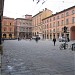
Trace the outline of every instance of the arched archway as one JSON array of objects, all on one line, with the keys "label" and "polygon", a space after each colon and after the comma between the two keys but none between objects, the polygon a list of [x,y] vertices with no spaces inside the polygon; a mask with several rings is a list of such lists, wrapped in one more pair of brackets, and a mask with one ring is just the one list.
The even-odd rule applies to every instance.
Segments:
[{"label": "arched archway", "polygon": [[6,34],[3,34],[3,38],[6,38]]},{"label": "arched archway", "polygon": [[75,26],[73,26],[70,28],[71,34],[70,33],[71,40],[75,40]]},{"label": "arched archway", "polygon": [[12,34],[10,32],[9,37],[10,38],[12,38]]}]

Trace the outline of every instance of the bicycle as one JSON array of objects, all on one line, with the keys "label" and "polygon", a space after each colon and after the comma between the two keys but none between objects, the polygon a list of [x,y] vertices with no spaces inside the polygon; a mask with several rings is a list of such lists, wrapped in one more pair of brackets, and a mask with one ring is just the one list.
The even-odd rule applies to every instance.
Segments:
[{"label": "bicycle", "polygon": [[68,44],[64,43],[62,43],[59,47],[61,51],[63,49],[67,49],[68,48]]}]

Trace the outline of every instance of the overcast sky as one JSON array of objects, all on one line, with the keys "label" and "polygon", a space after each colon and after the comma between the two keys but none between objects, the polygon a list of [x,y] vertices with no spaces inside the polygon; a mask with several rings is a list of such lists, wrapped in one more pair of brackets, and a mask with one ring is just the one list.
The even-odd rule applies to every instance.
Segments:
[{"label": "overcast sky", "polygon": [[24,17],[24,15],[28,14],[33,16],[39,12],[40,11],[44,9],[44,8],[48,8],[49,10],[53,11],[53,13],[59,12],[70,7],[74,6],[75,4],[75,0],[40,0],[40,1],[37,5],[37,0],[34,0],[34,3],[33,0],[5,0],[4,5],[4,11],[3,15],[9,17],[15,18],[19,18]]}]

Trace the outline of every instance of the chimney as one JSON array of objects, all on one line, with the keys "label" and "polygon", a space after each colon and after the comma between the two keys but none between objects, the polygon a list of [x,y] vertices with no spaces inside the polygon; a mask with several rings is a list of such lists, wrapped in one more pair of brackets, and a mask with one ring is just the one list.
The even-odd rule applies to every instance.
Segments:
[{"label": "chimney", "polygon": [[44,9],[47,10],[47,8]]}]

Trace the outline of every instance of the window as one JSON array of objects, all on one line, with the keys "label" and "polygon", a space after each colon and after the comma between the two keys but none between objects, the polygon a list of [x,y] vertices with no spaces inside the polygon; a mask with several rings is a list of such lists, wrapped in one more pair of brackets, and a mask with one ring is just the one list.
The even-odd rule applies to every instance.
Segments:
[{"label": "window", "polygon": [[75,10],[72,10],[72,14],[74,14],[75,12]]},{"label": "window", "polygon": [[72,17],[72,23],[75,23],[75,17]]},{"label": "window", "polygon": [[70,15],[68,14],[70,13],[66,12],[66,16]]},{"label": "window", "polygon": [[55,21],[53,24],[53,27],[55,27]]},{"label": "window", "polygon": [[65,16],[62,14],[61,17],[62,18]]},{"label": "window", "polygon": [[11,22],[10,25],[11,27]]},{"label": "window", "polygon": [[50,17],[50,23],[52,21]]},{"label": "window", "polygon": [[25,24],[23,21],[23,26]]},{"label": "window", "polygon": [[48,29],[47,31],[47,35],[49,33]]},{"label": "window", "polygon": [[27,25],[29,24],[27,23],[26,23]]},{"label": "window", "polygon": [[4,25],[6,25],[6,23],[8,22],[4,21]]},{"label": "window", "polygon": [[66,24],[70,23],[69,22],[68,18],[67,20],[66,18]]},{"label": "window", "polygon": [[47,22],[48,24],[48,19]]},{"label": "window", "polygon": [[47,23],[47,27],[48,29],[48,25]]},{"label": "window", "polygon": [[55,20],[55,17],[53,17],[53,20]]},{"label": "window", "polygon": [[62,25],[64,25],[64,21],[62,19],[61,24]]},{"label": "window", "polygon": [[23,31],[23,27],[20,27],[20,31]]},{"label": "window", "polygon": [[57,26],[59,26],[59,20],[57,23]]},{"label": "window", "polygon": [[51,28],[50,30],[50,34],[52,32]]},{"label": "window", "polygon": [[4,27],[4,31],[8,30],[6,29],[8,28]]},{"label": "window", "polygon": [[59,16],[57,16],[57,19],[59,19]]},{"label": "window", "polygon": [[53,32],[55,32],[55,29],[53,29]]}]

